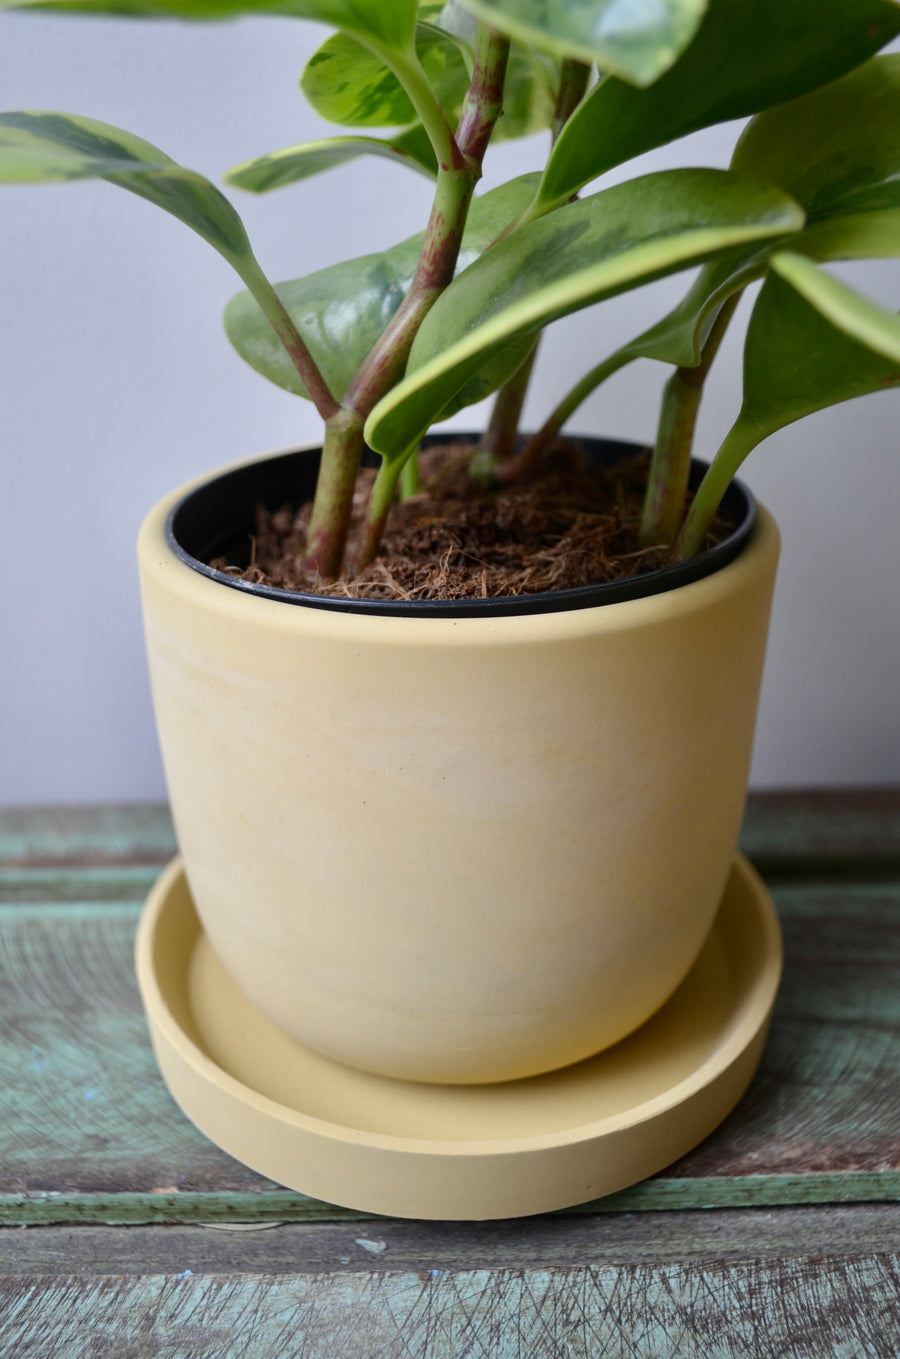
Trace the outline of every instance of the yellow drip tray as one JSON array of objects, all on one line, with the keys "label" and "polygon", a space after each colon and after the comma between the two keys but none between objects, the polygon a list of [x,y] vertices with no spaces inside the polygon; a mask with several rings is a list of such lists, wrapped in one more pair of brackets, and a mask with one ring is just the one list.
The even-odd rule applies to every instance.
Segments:
[{"label": "yellow drip tray", "polygon": [[174,1099],[196,1126],[226,1151],[261,1174],[305,1194],[356,1209],[411,1218],[477,1220],[541,1213],[598,1198],[641,1180],[677,1159],[709,1134],[737,1104],[758,1064],[781,971],[782,951],[777,916],[764,886],[744,858],[738,854],[711,934],[687,978],[662,1009],[630,1037],[588,1060],[545,1075],[492,1085],[450,1086],[400,1081],[364,1073],[319,1056],[280,1031],[254,1008],[226,973],[200,927],[180,859],[169,864],[147,899],[137,940],[137,971],[157,1061]]}]

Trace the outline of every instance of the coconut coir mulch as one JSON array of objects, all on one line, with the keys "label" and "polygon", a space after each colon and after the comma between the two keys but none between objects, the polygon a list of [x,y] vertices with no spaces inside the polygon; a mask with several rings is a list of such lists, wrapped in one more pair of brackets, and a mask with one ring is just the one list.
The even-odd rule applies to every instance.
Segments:
[{"label": "coconut coir mulch", "polygon": [[[326,582],[311,580],[301,569],[310,506],[305,506],[295,515],[288,507],[272,512],[258,506],[250,565],[242,570],[217,559],[212,565],[239,575],[249,582],[334,596],[404,600],[446,600],[508,596],[578,587],[626,578],[667,565],[671,559],[664,549],[638,547],[638,528],[647,469],[647,457],[625,459],[615,469],[586,473],[575,448],[564,445],[546,458],[534,473],[510,486],[482,489],[467,473],[473,446],[452,444],[427,450],[422,457],[422,493],[393,506],[380,552],[366,571],[348,581]],[[360,474],[354,502],[350,557],[375,473],[365,468]],[[722,538],[731,526],[718,522],[709,542]]]}]

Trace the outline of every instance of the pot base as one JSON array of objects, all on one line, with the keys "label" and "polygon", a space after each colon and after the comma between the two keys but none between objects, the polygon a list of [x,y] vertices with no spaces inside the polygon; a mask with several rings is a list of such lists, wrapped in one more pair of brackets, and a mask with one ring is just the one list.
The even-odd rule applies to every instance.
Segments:
[{"label": "pot base", "polygon": [[219,1146],[263,1175],[306,1194],[358,1210],[424,1219],[484,1220],[552,1211],[600,1197],[652,1175],[696,1145],[722,1121],[746,1089],[759,1061],[781,970],[781,934],[768,892],[744,858],[738,854],[711,934],[691,972],[666,1005],[633,1035],[589,1060],[538,1077],[488,1086],[448,1086],[390,1080],[345,1067],[307,1050],[263,1018],[232,982],[202,932],[179,858],[170,863],[148,898],[136,943],[138,977],[157,1060],[170,1092],[187,1116]]}]

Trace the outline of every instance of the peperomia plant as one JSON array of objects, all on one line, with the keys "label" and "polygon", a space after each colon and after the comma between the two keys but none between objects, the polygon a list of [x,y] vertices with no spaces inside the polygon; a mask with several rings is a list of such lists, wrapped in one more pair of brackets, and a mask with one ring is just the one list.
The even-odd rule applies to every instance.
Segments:
[{"label": "peperomia plant", "polygon": [[[642,544],[665,544],[679,558],[699,551],[725,487],[748,452],[771,432],[826,405],[900,382],[900,320],[820,268],[822,261],[900,255],[900,55],[873,55],[900,32],[900,3],[885,0],[555,0],[206,0],[11,0],[15,6],[211,21],[260,12],[317,20],[336,29],[308,62],[300,85],[319,114],[352,132],[269,153],[228,173],[230,185],[263,193],[368,155],[384,156],[434,180],[433,210],[419,234],[392,247],[274,286],[258,264],[237,211],[216,187],[136,136],[83,117],[43,111],[0,114],[0,179],[9,182],[104,178],[168,210],[208,241],[234,268],[246,288],[226,307],[225,328],[238,353],[272,382],[313,402],[324,423],[322,464],[307,535],[305,567],[312,579],[358,570],[373,560],[394,495],[415,489],[417,448],[432,424],[496,391],[497,400],[472,471],[482,479],[503,483],[528,473],[586,396],[605,378],[640,356],[670,364],[641,525]],[[683,301],[648,331],[594,361],[536,434],[523,441],[517,428],[540,334],[554,320],[665,275],[702,265]],[[743,407],[685,515],[694,426],[705,379],[743,288],[763,280],[746,335]],[[727,170],[688,168],[648,174],[584,194],[599,177],[647,151],[711,124],[752,115]],[[533,171],[479,197],[475,192],[492,143],[537,132],[550,151]],[[344,560],[352,499],[365,442],[381,456],[354,562]]]}]

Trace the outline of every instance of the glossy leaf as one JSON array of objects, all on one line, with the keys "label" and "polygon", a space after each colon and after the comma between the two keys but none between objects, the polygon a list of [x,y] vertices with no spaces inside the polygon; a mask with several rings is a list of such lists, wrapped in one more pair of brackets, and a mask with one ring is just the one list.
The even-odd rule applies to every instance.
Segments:
[{"label": "glossy leaf", "polygon": [[3,7],[25,9],[43,9],[61,12],[81,12],[157,18],[171,18],[195,21],[228,19],[240,16],[272,15],[316,20],[351,34],[382,49],[396,51],[407,49],[413,38],[416,15],[416,0],[0,0]]},{"label": "glossy leaf", "polygon": [[433,178],[436,172],[436,160],[427,138],[420,128],[413,128],[411,136],[400,135],[391,140],[360,136],[333,137],[272,152],[232,168],[224,177],[227,182],[247,191],[262,193],[299,181],[353,161],[364,155],[375,155],[408,167]]},{"label": "glossy leaf", "polygon": [[[278,284],[276,291],[319,366],[331,391],[340,398],[404,297],[412,279],[425,235],[421,233],[385,251],[337,264],[301,279]],[[225,312],[225,332],[240,355],[254,368],[282,388],[306,396],[305,388],[252,296],[242,292],[230,301]],[[533,193],[536,178],[530,175],[501,187],[473,201],[457,268],[464,269],[521,213]]]},{"label": "glossy leaf", "polygon": [[504,90],[503,111],[496,125],[492,140],[494,144],[539,132],[549,128],[553,121],[559,77],[559,63],[537,53],[520,43],[513,43],[511,47]]},{"label": "glossy leaf", "polygon": [[[339,32],[324,42],[310,58],[301,77],[301,89],[312,107],[325,119],[343,126],[358,127],[388,127],[409,125],[416,116],[412,102],[397,77],[376,54],[351,37]],[[459,109],[469,82],[468,71],[457,44],[436,28],[419,28],[416,49],[425,74],[441,106],[448,113]]]},{"label": "glossy leaf", "polygon": [[254,259],[240,217],[221,193],[202,176],[183,168],[150,143],[107,124],[63,113],[35,111],[0,114],[0,182],[46,182],[99,177],[126,189],[168,211],[204,238],[240,271]]},{"label": "glossy leaf", "polygon": [[413,346],[405,379],[376,406],[365,431],[372,446],[385,455],[410,447],[485,359],[516,337],[530,334],[563,315],[676,270],[739,243],[779,236],[802,227],[803,217],[796,205],[778,190],[741,179],[723,170],[678,170],[641,177],[566,206],[547,217],[516,230],[451,284],[428,314]]},{"label": "glossy leaf", "polygon": [[[822,270],[806,258],[783,250],[773,257],[772,268],[774,273],[789,284],[797,294],[837,331],[871,351],[888,359],[900,379],[900,317],[885,310],[836,278]],[[767,321],[768,334],[763,333],[763,321],[757,318],[757,327],[761,333],[753,342],[761,347],[786,346],[790,327],[781,325],[777,320]],[[838,379],[836,370],[828,380],[833,387],[845,387],[852,379],[849,373]],[[801,363],[804,368],[810,367],[807,355],[801,352]],[[811,377],[803,383],[811,391]]]},{"label": "glossy leaf", "polygon": [[601,82],[575,112],[564,129],[549,160],[538,199],[539,210],[560,203],[604,172],[642,153],[704,127],[754,113],[804,93],[851,70],[900,32],[900,7],[891,0],[710,0],[709,10],[697,36],[673,67],[646,89],[638,89],[612,76]]},{"label": "glossy leaf", "polygon": [[573,57],[586,62],[596,62],[602,71],[612,71],[641,86],[653,81],[675,61],[695,34],[706,7],[706,0],[662,0],[648,5],[645,0],[464,0],[464,4],[487,23],[525,44],[562,57]]},{"label": "glossy leaf", "polygon": [[722,495],[748,453],[772,433],[820,409],[900,384],[900,319],[828,275],[804,256],[781,251],[773,257],[771,270],[760,292],[749,323],[744,349],[744,394],[742,408],[698,490],[677,548],[682,557],[698,551]]},{"label": "glossy leaf", "polygon": [[[394,127],[410,124],[415,117],[414,106],[399,79],[377,55],[347,36],[338,34],[324,42],[307,63],[300,84],[311,106],[326,120],[348,127]],[[555,102],[554,77],[559,77],[553,63],[545,61],[518,45],[512,45],[507,72],[503,112],[494,132],[494,141],[523,136],[550,126]],[[457,123],[471,76],[465,53],[458,41],[437,27],[418,24],[416,52],[438,102],[453,126]]]},{"label": "glossy leaf", "polygon": [[[732,170],[779,186],[799,202],[808,216],[804,231],[792,239],[790,249],[820,260],[900,256],[900,53],[878,57],[826,87],[757,116],[740,139],[732,161]],[[696,364],[705,335],[727,295],[764,274],[772,247],[737,253],[706,265],[681,303],[665,318],[628,347],[628,352],[683,365]]]},{"label": "glossy leaf", "polygon": [[834,216],[857,217],[886,209],[900,208],[900,54],[889,54],[876,58],[837,81],[787,105],[772,109],[755,117],[738,142],[732,161],[733,170],[778,184],[806,208],[809,229]]}]

